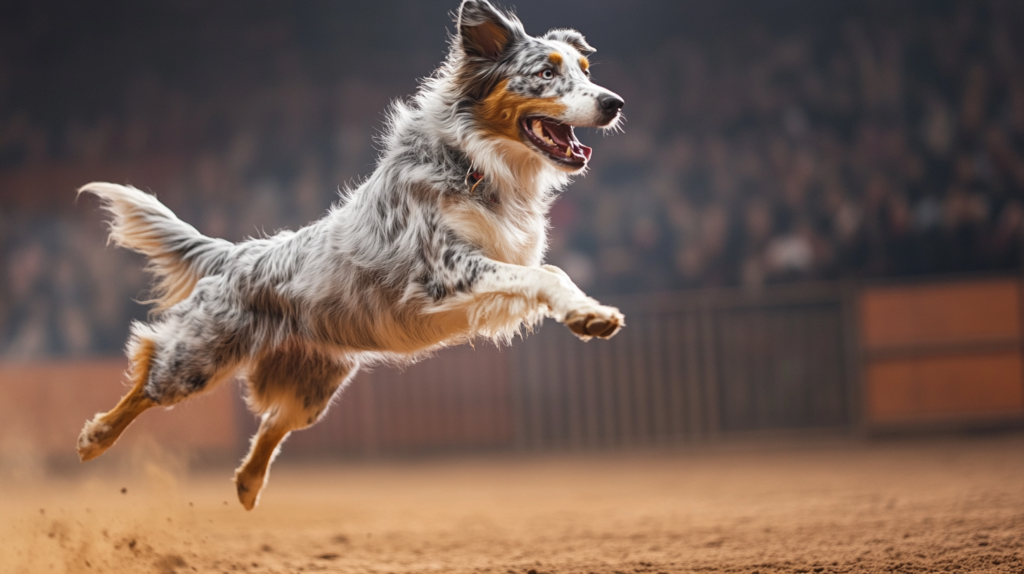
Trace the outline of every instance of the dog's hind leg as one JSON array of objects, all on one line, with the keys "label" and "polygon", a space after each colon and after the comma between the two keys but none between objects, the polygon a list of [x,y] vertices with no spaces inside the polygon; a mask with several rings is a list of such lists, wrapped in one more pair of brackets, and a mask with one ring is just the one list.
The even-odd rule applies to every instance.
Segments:
[{"label": "dog's hind leg", "polygon": [[111,447],[134,419],[147,409],[156,406],[171,406],[194,394],[211,389],[232,374],[246,352],[248,341],[244,315],[223,309],[213,295],[220,287],[216,282],[203,278],[190,297],[171,308],[160,323],[148,324],[134,323],[129,346],[131,389],[111,411],[98,414],[86,424],[78,439],[78,453],[83,462],[97,457]]},{"label": "dog's hind leg", "polygon": [[136,334],[131,344],[129,376],[133,382],[132,388],[117,404],[113,409],[106,413],[100,413],[86,423],[79,437],[77,448],[80,458],[84,462],[96,458],[113,445],[122,433],[138,415],[157,404],[145,393],[145,386],[149,378],[156,342],[150,337]]},{"label": "dog's hind leg", "polygon": [[240,503],[249,511],[257,505],[261,491],[266,482],[270,465],[278,453],[280,444],[291,432],[311,426],[323,416],[337,390],[354,376],[359,362],[349,357],[333,357],[300,349],[278,349],[261,357],[248,376],[250,406],[262,416],[260,427],[253,439],[249,452],[234,475]]}]

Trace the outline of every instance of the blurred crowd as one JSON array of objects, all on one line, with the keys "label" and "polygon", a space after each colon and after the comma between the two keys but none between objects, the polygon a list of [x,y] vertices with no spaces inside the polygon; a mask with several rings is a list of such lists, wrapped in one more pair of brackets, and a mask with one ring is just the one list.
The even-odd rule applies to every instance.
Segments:
[{"label": "blurred crowd", "polygon": [[[555,203],[549,260],[562,267],[593,295],[689,288],[743,286],[816,279],[865,278],[1014,269],[1020,265],[1024,201],[1024,15],[1013,2],[942,3],[946,8],[893,19],[869,9],[826,27],[811,21],[783,28],[753,25],[714,30],[705,37],[675,38],[631,55],[595,57],[594,79],[625,96],[627,120],[622,134],[580,133],[582,141],[595,148],[593,167]],[[122,105],[86,116],[43,120],[16,108],[0,117],[0,174],[44,172],[56,166],[150,165],[160,181],[136,181],[205,233],[235,240],[311,221],[336,199],[336,190],[371,172],[375,153],[372,141],[389,99],[411,91],[413,78],[352,77],[324,83],[284,35],[265,30],[251,40],[268,55],[257,64],[266,80],[241,92],[228,81],[200,91],[179,90],[158,75],[133,78]],[[129,319],[142,318],[146,284],[140,257],[103,246],[105,236],[93,203],[84,200],[70,215],[0,213],[0,358],[116,352],[124,340]]]},{"label": "blurred crowd", "polygon": [[805,29],[786,35],[755,29],[703,43],[671,42],[646,62],[630,62],[607,85],[629,87],[626,134],[609,138],[588,179],[576,185],[556,209],[558,238],[551,255],[593,285],[620,292],[690,287],[753,286],[782,281],[963,272],[1013,268],[1019,264],[1024,186],[1024,22],[1019,5],[964,3],[946,12],[903,22],[850,18],[834,30]]}]

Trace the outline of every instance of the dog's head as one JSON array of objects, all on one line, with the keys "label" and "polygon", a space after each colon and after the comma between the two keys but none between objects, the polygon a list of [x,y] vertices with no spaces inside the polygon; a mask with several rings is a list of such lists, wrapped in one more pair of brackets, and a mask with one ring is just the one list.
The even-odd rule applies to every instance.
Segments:
[{"label": "dog's head", "polygon": [[456,81],[476,127],[491,136],[511,140],[563,171],[572,173],[585,169],[592,152],[576,138],[572,127],[612,128],[619,123],[624,102],[618,95],[593,83],[590,78],[588,54],[595,51],[578,31],[567,29],[554,29],[539,37],[528,36],[518,19],[498,10],[486,0],[464,0],[457,15],[458,33],[452,44],[456,54]]}]

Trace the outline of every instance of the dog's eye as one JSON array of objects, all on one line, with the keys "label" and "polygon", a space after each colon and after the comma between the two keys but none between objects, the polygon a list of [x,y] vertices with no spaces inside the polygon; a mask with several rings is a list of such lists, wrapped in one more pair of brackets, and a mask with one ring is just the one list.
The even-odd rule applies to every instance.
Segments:
[{"label": "dog's eye", "polygon": [[551,80],[554,76],[554,71],[549,68],[547,68],[538,73],[538,77],[547,80]]}]

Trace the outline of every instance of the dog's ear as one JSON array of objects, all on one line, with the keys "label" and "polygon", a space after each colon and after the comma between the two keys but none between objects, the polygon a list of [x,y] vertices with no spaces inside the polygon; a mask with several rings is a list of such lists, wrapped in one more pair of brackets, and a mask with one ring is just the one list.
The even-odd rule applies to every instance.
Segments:
[{"label": "dog's ear", "polygon": [[465,0],[460,7],[457,19],[459,36],[463,50],[468,56],[484,58],[490,60],[498,60],[509,46],[523,33],[521,25],[518,21],[503,14],[486,0]]},{"label": "dog's ear", "polygon": [[544,39],[560,41],[572,46],[582,54],[587,55],[596,52],[596,49],[589,45],[581,33],[573,29],[554,29],[547,32],[543,37]]}]

